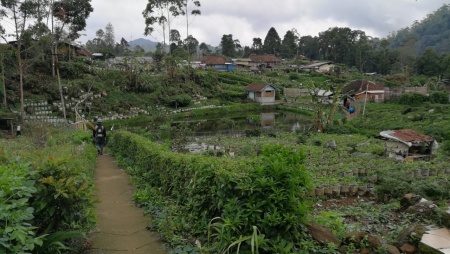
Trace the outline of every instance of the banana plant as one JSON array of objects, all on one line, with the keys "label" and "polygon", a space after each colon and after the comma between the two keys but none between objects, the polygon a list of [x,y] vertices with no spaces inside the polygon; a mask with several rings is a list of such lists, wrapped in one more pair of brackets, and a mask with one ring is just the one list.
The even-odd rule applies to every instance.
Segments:
[{"label": "banana plant", "polygon": [[[306,83],[306,87],[311,95],[311,101],[314,106],[314,129],[319,132],[323,132],[326,126],[332,124],[332,120],[339,106],[339,101],[341,96],[341,92],[343,88],[347,85],[347,83],[339,84],[332,84],[327,80],[319,84],[317,84],[310,80],[310,81]],[[325,92],[331,92],[332,97],[332,101],[322,100],[324,99],[319,98],[325,94],[324,90]]]}]

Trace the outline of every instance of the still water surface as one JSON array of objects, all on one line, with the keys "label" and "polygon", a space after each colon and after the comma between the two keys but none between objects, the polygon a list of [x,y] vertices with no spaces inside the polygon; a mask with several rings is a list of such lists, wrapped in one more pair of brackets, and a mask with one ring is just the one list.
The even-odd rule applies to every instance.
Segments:
[{"label": "still water surface", "polygon": [[311,127],[312,121],[311,117],[297,113],[276,110],[278,111],[254,112],[241,112],[223,116],[188,118],[173,122],[172,125],[187,125],[188,128],[194,132],[196,136],[221,134],[230,133],[242,133],[246,130],[260,129],[264,131],[283,132],[290,132],[298,130],[303,130]]}]

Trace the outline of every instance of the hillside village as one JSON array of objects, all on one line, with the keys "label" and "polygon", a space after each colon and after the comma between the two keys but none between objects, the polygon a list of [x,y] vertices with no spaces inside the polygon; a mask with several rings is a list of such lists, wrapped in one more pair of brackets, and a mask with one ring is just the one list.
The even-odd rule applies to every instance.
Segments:
[{"label": "hillside village", "polygon": [[[327,253],[331,254],[376,253],[450,253],[450,53],[444,24],[448,24],[450,6],[445,5],[422,21],[387,38],[371,38],[362,31],[339,27],[331,28],[314,37],[297,35],[291,30],[281,39],[274,27],[270,28],[265,39],[255,38],[254,45],[241,47],[230,35],[224,35],[220,46],[212,48],[191,38],[156,44],[149,52],[135,42],[107,40],[111,35],[111,25],[84,45],[75,44],[70,38],[79,26],[60,34],[34,32],[0,44],[2,106],[0,114],[0,253],[77,253],[88,254],[114,252],[118,250],[181,254],[246,253]],[[61,23],[72,21],[69,2],[58,2],[53,14]],[[98,129],[104,131],[105,152],[98,150]],[[88,14],[90,5],[80,5]]]}]

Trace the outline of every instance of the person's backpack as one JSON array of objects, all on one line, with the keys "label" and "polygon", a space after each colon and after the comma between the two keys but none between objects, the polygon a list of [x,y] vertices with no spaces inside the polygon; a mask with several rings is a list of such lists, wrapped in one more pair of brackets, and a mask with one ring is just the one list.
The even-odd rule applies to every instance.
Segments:
[{"label": "person's backpack", "polygon": [[99,127],[99,126],[94,127],[96,128],[96,137],[100,138],[104,138],[103,137],[104,126],[103,125]]}]

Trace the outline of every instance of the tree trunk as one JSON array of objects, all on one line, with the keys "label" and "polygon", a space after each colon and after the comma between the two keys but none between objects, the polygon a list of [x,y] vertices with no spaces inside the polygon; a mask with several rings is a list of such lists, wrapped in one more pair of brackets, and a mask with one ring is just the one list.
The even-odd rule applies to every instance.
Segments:
[{"label": "tree trunk", "polygon": [[1,62],[2,75],[3,87],[3,104],[5,109],[7,108],[7,104],[6,87],[5,72],[4,68],[5,64],[4,66],[4,56],[2,53]]},{"label": "tree trunk", "polygon": [[[65,103],[64,99],[62,86],[60,76],[58,62],[58,55],[56,54],[54,55],[56,66],[56,73],[58,81],[60,95],[62,107],[64,120],[67,121],[65,105]],[[56,49],[57,51],[57,48]]]},{"label": "tree trunk", "polygon": [[22,121],[24,117],[24,101],[23,82],[23,65],[21,57],[21,40],[19,40],[18,43],[18,48],[17,57],[18,63],[19,79],[20,101],[20,121]]}]

